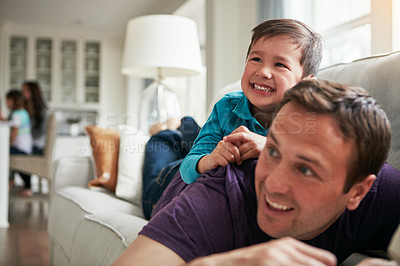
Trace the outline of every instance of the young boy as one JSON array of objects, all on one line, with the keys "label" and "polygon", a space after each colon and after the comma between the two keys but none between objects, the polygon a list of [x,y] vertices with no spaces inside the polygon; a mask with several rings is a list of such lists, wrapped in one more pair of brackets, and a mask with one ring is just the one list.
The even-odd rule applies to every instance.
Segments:
[{"label": "young boy", "polygon": [[282,99],[284,92],[303,79],[311,78],[316,75],[322,56],[322,38],[305,24],[299,21],[291,19],[277,19],[265,21],[253,29],[253,36],[247,54],[246,66],[241,80],[242,92],[234,92],[226,94],[214,107],[210,116],[201,130],[193,119],[186,117],[182,119],[178,130],[164,130],[151,137],[146,147],[143,175],[143,193],[142,200],[144,216],[149,220],[154,207],[179,168],[181,176],[186,183],[193,183],[203,172],[235,162],[239,164],[245,160],[258,157],[265,143],[268,129],[272,121],[274,110]]},{"label": "young boy", "polygon": [[180,169],[181,176],[186,183],[192,183],[203,173],[209,170],[235,162],[240,165],[242,161],[252,158],[257,158],[265,143],[265,137],[271,124],[275,109],[282,99],[285,91],[297,84],[300,80],[309,79],[315,76],[318,70],[322,57],[323,46],[321,37],[304,23],[291,19],[275,19],[266,21],[257,26],[253,30],[253,35],[248,49],[245,69],[241,81],[242,91],[229,93],[216,103],[210,116],[202,128],[192,148],[181,164]]}]

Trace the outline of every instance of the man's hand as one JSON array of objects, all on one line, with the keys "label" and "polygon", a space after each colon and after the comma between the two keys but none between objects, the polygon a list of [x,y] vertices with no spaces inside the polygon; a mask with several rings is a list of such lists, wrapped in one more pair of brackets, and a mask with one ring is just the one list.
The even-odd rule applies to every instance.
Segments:
[{"label": "man's hand", "polygon": [[209,154],[205,156],[200,159],[197,165],[197,170],[200,174],[205,172],[209,170],[217,168],[219,166],[226,166],[227,164],[237,162],[235,163],[241,164],[241,157],[240,152],[238,147],[231,143],[221,140],[217,145],[215,149]]},{"label": "man's hand", "polygon": [[359,266],[399,266],[399,265],[396,261],[390,260],[391,261],[387,260],[378,258],[368,258],[361,261],[361,262],[356,265]]},{"label": "man's hand", "polygon": [[273,265],[337,265],[336,257],[331,253],[322,249],[316,248],[301,242],[292,238],[286,237],[278,240],[274,240],[264,243],[228,252],[197,259],[188,264],[193,266],[206,265],[221,266],[232,265],[266,265],[264,266]]},{"label": "man's hand", "polygon": [[[246,126],[240,126],[229,135],[224,137],[223,141],[232,143],[239,148],[240,156],[240,162],[253,158],[257,159],[259,156],[266,142],[266,137],[263,136],[250,131]],[[237,160],[236,163],[240,164]]]}]

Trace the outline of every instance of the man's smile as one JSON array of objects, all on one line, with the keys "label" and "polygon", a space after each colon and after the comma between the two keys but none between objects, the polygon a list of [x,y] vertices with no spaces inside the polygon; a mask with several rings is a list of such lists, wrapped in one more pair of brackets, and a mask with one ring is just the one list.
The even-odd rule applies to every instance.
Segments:
[{"label": "man's smile", "polygon": [[266,196],[265,195],[265,200],[267,204],[267,205],[271,210],[276,211],[290,211],[295,209],[286,205],[280,204],[273,201]]}]

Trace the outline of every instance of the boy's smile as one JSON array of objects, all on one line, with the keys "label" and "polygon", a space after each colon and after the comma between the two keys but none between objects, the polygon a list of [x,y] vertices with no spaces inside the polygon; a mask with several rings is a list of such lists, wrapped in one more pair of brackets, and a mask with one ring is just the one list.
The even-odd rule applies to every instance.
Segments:
[{"label": "boy's smile", "polygon": [[283,98],[284,92],[296,84],[302,79],[303,72],[303,68],[300,63],[302,55],[302,51],[292,38],[286,35],[281,35],[268,38],[262,38],[254,43],[247,59],[245,69],[241,81],[242,90],[252,104],[252,111],[253,115],[258,112],[268,113],[272,113]]},{"label": "boy's smile", "polygon": [[262,84],[253,84],[253,88],[256,90],[258,90],[265,93],[272,93],[276,90],[268,86],[266,86]]}]

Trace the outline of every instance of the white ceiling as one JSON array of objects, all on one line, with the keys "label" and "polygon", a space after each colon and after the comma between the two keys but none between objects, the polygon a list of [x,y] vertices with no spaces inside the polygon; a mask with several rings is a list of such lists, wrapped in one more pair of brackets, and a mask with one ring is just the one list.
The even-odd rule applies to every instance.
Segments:
[{"label": "white ceiling", "polygon": [[83,29],[101,31],[111,35],[123,36],[125,34],[126,24],[133,17],[150,14],[171,14],[187,0],[0,0],[0,23],[9,21],[11,22],[72,28],[77,27]]}]

